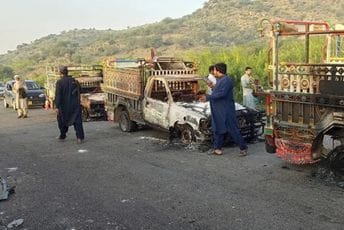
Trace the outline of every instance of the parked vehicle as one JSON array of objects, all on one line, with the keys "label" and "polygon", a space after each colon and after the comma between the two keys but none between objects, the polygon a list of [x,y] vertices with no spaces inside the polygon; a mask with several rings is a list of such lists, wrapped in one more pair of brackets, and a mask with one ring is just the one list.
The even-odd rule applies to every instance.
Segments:
[{"label": "parked vehicle", "polygon": [[5,86],[3,82],[0,82],[0,97],[3,97],[4,93]]},{"label": "parked vehicle", "polygon": [[[172,136],[177,136],[185,144],[189,144],[193,142],[203,143],[211,139],[210,107],[208,102],[204,103],[198,102],[198,94],[201,90],[200,83],[201,78],[198,75],[192,63],[171,57],[152,57],[151,60],[140,59],[131,61],[127,60],[110,59],[106,61],[104,68],[104,81],[102,88],[106,95],[106,106],[109,120],[118,121],[120,129],[124,132],[128,132],[135,131],[139,125],[146,125],[169,131]],[[252,111],[238,104],[237,105],[237,113],[240,120],[241,129],[247,138],[256,138],[262,126],[262,120],[260,115],[253,115]]]},{"label": "parked vehicle", "polygon": [[[33,80],[25,80],[25,81],[27,88],[27,102],[29,107],[43,107],[45,103],[45,95],[43,89],[43,87],[41,87]],[[11,80],[6,83],[4,93],[4,100],[3,98],[5,108],[11,107],[16,110],[15,95],[15,94],[12,89],[15,82],[15,80]]]},{"label": "parked vehicle", "polygon": [[[68,66],[68,70],[69,74],[76,79],[79,83],[81,87],[81,93],[80,97],[82,109],[82,116],[84,121],[99,119],[106,119],[105,104],[105,95],[101,90],[100,85],[103,81],[102,66],[100,65],[83,65],[81,66]],[[58,71],[58,67],[47,67],[47,75],[46,88],[47,98],[46,107],[50,108],[54,108],[55,92],[56,81],[61,77]]]},{"label": "parked vehicle", "polygon": [[[331,28],[327,22],[279,21],[268,21],[264,19],[261,23],[269,22],[270,44],[268,58],[268,74],[271,78],[271,89],[262,93],[266,95],[267,121],[265,129],[266,147],[267,152],[277,152],[277,155],[285,160],[295,164],[306,164],[313,163],[325,157],[331,159],[332,164],[337,165],[337,172],[344,174],[344,92],[344,28]],[[304,53],[295,58],[284,55],[291,41],[303,46]],[[262,25],[259,30],[264,31]]]}]

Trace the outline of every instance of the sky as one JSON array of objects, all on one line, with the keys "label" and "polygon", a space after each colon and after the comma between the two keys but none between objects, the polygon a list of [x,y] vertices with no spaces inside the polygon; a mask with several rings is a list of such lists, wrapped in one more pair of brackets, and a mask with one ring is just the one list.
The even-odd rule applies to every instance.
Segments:
[{"label": "sky", "polygon": [[87,29],[91,28],[100,29],[112,29],[116,30],[160,21],[166,17],[177,18],[193,13],[197,9],[201,8],[206,0],[0,0],[0,54],[4,54],[9,50],[15,50],[17,45],[30,42],[50,34],[58,34],[63,31],[67,31],[73,29]]}]

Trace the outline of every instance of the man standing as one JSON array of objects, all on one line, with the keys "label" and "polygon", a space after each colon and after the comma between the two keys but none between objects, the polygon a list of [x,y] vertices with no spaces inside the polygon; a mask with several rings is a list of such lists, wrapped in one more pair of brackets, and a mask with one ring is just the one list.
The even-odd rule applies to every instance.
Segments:
[{"label": "man standing", "polygon": [[15,105],[17,109],[18,114],[18,118],[27,118],[28,111],[27,96],[27,87],[25,81],[21,79],[19,75],[16,75],[14,76],[15,82],[13,86],[13,90],[15,94],[15,97],[16,101]]},{"label": "man standing", "polygon": [[211,95],[204,95],[200,97],[200,101],[210,101],[211,112],[212,118],[213,142],[213,147],[214,149],[213,154],[222,155],[222,149],[224,142],[225,135],[229,134],[237,145],[240,147],[240,152],[239,156],[245,156],[247,153],[247,146],[245,141],[241,135],[239,128],[235,110],[235,105],[233,95],[233,85],[232,81],[230,77],[226,75],[227,67],[225,63],[219,63],[215,64],[214,73],[217,81]]},{"label": "man standing", "polygon": [[246,67],[245,69],[245,73],[241,78],[241,84],[243,91],[243,105],[252,109],[256,109],[256,99],[253,95],[253,91],[254,79],[252,76],[252,68],[250,67]]},{"label": "man standing", "polygon": [[69,126],[73,125],[75,130],[77,139],[77,143],[82,143],[84,139],[84,132],[82,122],[81,108],[80,101],[80,85],[75,79],[68,75],[68,68],[65,66],[61,66],[59,70],[61,77],[56,83],[55,101],[57,117],[58,126],[60,131],[59,140],[64,140],[68,131]]}]

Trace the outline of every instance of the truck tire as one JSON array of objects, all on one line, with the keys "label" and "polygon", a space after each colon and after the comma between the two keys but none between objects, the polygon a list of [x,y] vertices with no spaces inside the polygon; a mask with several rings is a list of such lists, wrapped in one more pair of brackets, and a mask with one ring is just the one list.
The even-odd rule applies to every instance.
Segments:
[{"label": "truck tire", "polygon": [[337,177],[339,177],[344,178],[344,145],[341,145],[332,150],[332,151],[329,155],[329,164],[330,168]]},{"label": "truck tire", "polygon": [[136,130],[137,126],[136,122],[130,120],[129,114],[126,110],[122,110],[119,119],[119,126],[121,130],[121,131],[126,132],[132,132]]},{"label": "truck tire", "polygon": [[82,110],[82,121],[85,122],[89,121],[90,119],[89,113],[88,113],[87,109],[83,107]]},{"label": "truck tire", "polygon": [[192,127],[188,125],[185,125],[181,131],[180,130],[180,134],[181,142],[185,145],[189,145],[193,142],[195,138],[194,133],[194,131]]},{"label": "truck tire", "polygon": [[265,139],[265,149],[267,153],[272,153],[270,154],[276,153],[276,147],[271,145],[271,144],[268,143],[267,139]]},{"label": "truck tire", "polygon": [[10,107],[9,106],[9,105],[6,101],[6,99],[3,99],[5,109],[6,108]]}]

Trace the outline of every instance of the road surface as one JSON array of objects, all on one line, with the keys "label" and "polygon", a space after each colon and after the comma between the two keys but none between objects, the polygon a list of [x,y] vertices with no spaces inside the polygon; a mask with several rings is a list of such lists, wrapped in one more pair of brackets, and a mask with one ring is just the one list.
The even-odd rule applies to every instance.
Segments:
[{"label": "road surface", "polygon": [[16,187],[15,192],[6,200],[0,202],[0,230],[4,229],[13,220],[24,219],[20,229],[33,230],[68,229],[157,229],[161,230],[174,229],[344,229],[344,190],[315,176],[316,166],[300,167],[290,166],[275,156],[264,152],[264,143],[250,144],[248,157],[238,157],[238,147],[225,148],[223,156],[208,155],[191,148],[185,148],[177,144],[168,145],[166,134],[151,129],[147,129],[132,133],[122,133],[116,124],[105,121],[84,123],[86,138],[84,144],[77,144],[74,130],[70,129],[67,139],[62,143],[55,139],[58,134],[54,112],[41,109],[31,109],[27,119],[17,119],[16,113],[10,109],[5,109],[1,104],[0,109],[0,176]]}]

